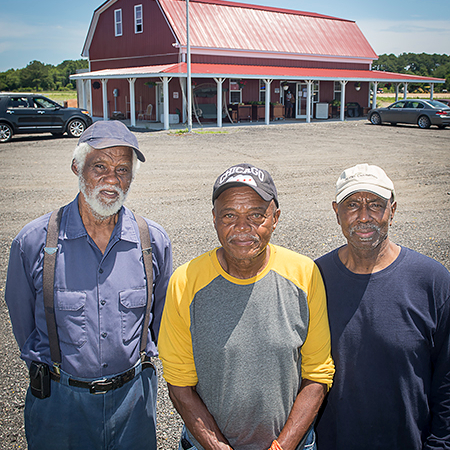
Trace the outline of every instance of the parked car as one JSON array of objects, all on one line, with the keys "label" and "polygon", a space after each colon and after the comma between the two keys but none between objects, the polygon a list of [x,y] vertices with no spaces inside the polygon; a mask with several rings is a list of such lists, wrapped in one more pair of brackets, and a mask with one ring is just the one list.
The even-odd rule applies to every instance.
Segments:
[{"label": "parked car", "polygon": [[436,100],[439,101],[439,102],[444,104],[445,105],[450,107],[450,100],[448,99],[440,99]]},{"label": "parked car", "polygon": [[52,100],[40,95],[25,93],[0,93],[0,143],[9,141],[14,134],[51,133],[56,136],[61,136],[66,132],[71,137],[78,138],[87,127],[91,125],[93,121],[87,110],[76,108],[65,108]]},{"label": "parked car", "polygon": [[394,125],[398,123],[416,124],[421,128],[428,128],[432,125],[437,125],[440,129],[450,125],[450,107],[446,106],[441,102],[433,100],[423,100],[414,99],[410,100],[404,100],[398,101],[387,107],[373,109],[368,112],[368,120],[375,125],[381,125],[384,121]]}]

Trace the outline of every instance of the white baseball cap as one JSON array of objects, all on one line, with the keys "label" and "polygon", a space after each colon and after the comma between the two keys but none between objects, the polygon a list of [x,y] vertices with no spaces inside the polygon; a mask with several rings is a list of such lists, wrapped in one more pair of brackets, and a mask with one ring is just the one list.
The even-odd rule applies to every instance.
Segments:
[{"label": "white baseball cap", "polygon": [[359,164],[348,169],[344,170],[338,179],[336,185],[336,202],[339,203],[354,193],[364,191],[370,192],[386,200],[388,200],[395,196],[394,186],[393,183],[382,169],[378,166],[366,164]]}]

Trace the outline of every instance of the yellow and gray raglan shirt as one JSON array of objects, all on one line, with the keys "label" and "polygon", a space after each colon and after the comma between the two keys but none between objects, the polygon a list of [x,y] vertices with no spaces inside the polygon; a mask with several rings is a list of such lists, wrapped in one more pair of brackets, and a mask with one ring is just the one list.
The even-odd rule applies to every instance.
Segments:
[{"label": "yellow and gray raglan shirt", "polygon": [[[319,270],[311,259],[281,247],[270,244],[270,259],[264,270],[254,278],[241,280],[228,275],[218,263],[217,248],[177,268],[169,283],[158,344],[166,381],[174,386],[194,386],[223,433],[235,450],[260,450],[269,447],[285,424],[299,390],[302,378],[322,383],[330,387],[334,373],[334,366],[330,353],[330,341],[325,290]],[[193,444],[200,450],[200,445],[190,434]]]}]

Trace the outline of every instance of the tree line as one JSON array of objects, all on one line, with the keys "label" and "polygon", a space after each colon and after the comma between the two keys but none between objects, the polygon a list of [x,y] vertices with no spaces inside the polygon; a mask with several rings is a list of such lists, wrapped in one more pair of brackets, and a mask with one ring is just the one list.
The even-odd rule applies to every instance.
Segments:
[{"label": "tree line", "polygon": [[[83,59],[77,60],[66,60],[56,66],[38,61],[32,61],[23,69],[11,69],[0,73],[0,91],[19,91],[71,90],[75,88],[69,78],[70,74],[75,74],[78,69],[88,68],[88,61]],[[383,54],[374,62],[372,67],[376,70],[442,78],[446,79],[446,84],[435,84],[435,92],[440,92],[444,89],[450,90],[450,56],[445,54],[403,53],[397,56],[393,54]],[[411,83],[407,88],[411,92],[423,85],[415,85]]]},{"label": "tree line", "polygon": [[[379,56],[378,60],[374,61],[372,68],[376,70],[400,73],[422,76],[441,78],[446,79],[446,84],[434,84],[434,92],[440,92],[445,89],[450,92],[450,56],[446,54],[407,53],[403,53],[397,56],[393,54],[384,54]],[[424,85],[409,83],[407,89],[411,92]]]},{"label": "tree line", "polygon": [[83,69],[88,68],[88,61],[83,59],[78,60],[66,60],[56,66],[49,64],[45,64],[36,60],[29,63],[25,68],[19,69],[11,69],[0,73],[0,91],[31,91],[35,92],[42,91],[71,90],[75,88],[68,76],[76,73],[77,69]]}]

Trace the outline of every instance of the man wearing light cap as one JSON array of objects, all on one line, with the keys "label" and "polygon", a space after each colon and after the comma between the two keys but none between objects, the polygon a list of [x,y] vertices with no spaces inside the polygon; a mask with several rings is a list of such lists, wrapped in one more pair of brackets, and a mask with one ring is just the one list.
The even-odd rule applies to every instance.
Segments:
[{"label": "man wearing light cap", "polygon": [[392,242],[387,235],[397,207],[394,185],[381,168],[366,164],[360,164],[343,171],[337,182],[333,208],[347,244],[316,260],[322,274],[327,294],[333,358],[336,365],[336,376],[318,420],[317,434],[319,450],[425,450],[450,448],[450,273],[436,261]]},{"label": "man wearing light cap", "polygon": [[102,121],[93,123],[81,136],[73,155],[72,171],[78,177],[80,193],[73,201],[59,210],[45,215],[25,226],[12,242],[5,297],[9,308],[14,334],[30,373],[30,383],[25,404],[25,429],[29,450],[78,449],[156,450],[156,410],[157,376],[150,358],[157,355],[156,344],[168,281],[172,271],[171,244],[164,230],[156,223],[136,215],[123,205],[136,172],[138,161],[145,161],[135,136],[119,121]]},{"label": "man wearing light cap", "polygon": [[171,399],[185,423],[179,449],[291,450],[315,447],[312,425],[327,389],[331,386],[334,368],[330,353],[325,291],[318,269],[310,259],[268,242],[277,225],[280,214],[276,189],[270,173],[249,164],[240,164],[230,168],[217,178],[213,190],[213,221],[221,246],[176,269],[169,284],[159,340],[159,350]]}]

